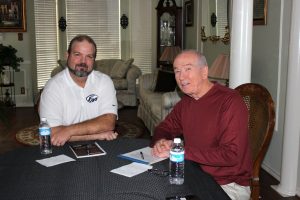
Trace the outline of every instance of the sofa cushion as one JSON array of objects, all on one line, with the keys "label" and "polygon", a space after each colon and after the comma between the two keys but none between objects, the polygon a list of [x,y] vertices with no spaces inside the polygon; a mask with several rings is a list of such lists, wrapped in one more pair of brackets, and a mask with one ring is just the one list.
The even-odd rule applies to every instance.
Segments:
[{"label": "sofa cushion", "polygon": [[114,84],[115,89],[118,90],[124,90],[128,89],[128,81],[126,79],[122,79],[116,78],[114,79],[112,79],[112,80]]},{"label": "sofa cushion", "polygon": [[116,61],[113,67],[112,68],[111,72],[110,74],[111,78],[123,78],[125,77],[128,70],[131,64],[133,63],[134,59],[131,58],[124,62],[125,61],[120,60]]},{"label": "sofa cushion", "polygon": [[176,84],[175,76],[173,72],[163,71],[164,70],[159,70],[157,75],[156,84],[154,91],[155,92],[167,92],[174,91],[176,87],[177,83]]}]

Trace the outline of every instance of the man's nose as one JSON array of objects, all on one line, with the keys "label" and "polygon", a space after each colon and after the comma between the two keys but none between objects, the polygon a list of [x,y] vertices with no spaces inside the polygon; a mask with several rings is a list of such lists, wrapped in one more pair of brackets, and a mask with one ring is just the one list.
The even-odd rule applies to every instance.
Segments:
[{"label": "man's nose", "polygon": [[86,59],[87,60],[85,56],[82,56],[81,59],[81,63],[86,63]]},{"label": "man's nose", "polygon": [[185,77],[185,72],[183,71],[182,70],[179,74],[179,80],[183,80]]}]

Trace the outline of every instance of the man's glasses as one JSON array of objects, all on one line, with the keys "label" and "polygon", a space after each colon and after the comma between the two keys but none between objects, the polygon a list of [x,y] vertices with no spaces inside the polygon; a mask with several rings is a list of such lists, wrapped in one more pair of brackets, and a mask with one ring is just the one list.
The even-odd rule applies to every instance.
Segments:
[{"label": "man's glasses", "polygon": [[169,171],[160,169],[148,169],[148,173],[156,175],[161,177],[165,177],[169,175]]}]

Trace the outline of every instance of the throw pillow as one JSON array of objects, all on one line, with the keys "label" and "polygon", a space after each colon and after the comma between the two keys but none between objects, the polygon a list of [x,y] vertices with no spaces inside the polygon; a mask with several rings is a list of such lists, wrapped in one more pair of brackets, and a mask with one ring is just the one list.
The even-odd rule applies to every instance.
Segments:
[{"label": "throw pillow", "polygon": [[158,72],[156,84],[154,91],[157,92],[167,92],[174,91],[176,87],[177,83],[176,84],[175,76],[173,72],[163,71],[164,70],[159,70]]},{"label": "throw pillow", "polygon": [[110,73],[111,78],[123,78],[125,77],[128,70],[131,64],[133,63],[134,59],[132,58],[124,62],[125,61],[120,60],[116,61]]}]

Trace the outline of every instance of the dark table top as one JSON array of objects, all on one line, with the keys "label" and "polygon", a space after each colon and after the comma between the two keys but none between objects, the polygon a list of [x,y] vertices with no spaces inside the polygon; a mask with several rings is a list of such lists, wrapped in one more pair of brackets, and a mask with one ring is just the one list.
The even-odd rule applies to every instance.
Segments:
[{"label": "dark table top", "polygon": [[[138,149],[149,145],[150,140],[140,139],[131,139],[121,138],[111,141],[97,141],[100,145],[108,154],[103,156],[76,159],[74,155],[67,144],[63,147],[54,147],[52,155],[44,156],[40,154],[38,146],[20,148],[2,155],[0,155],[0,198],[7,200],[27,199],[25,200],[42,199],[47,200],[53,199],[57,200],[62,199],[80,200],[85,199],[91,200],[98,199],[109,199],[113,200],[122,199],[134,200],[153,199],[163,200],[167,197],[171,196],[195,194],[201,198],[206,200],[215,199],[229,199],[218,184],[208,175],[197,168],[194,164],[187,161],[185,169],[185,184],[178,186],[169,184],[168,177],[162,177],[146,172],[130,178],[116,174],[110,172],[111,170],[130,163],[130,161],[117,157],[117,155]],[[58,155],[65,154],[77,160],[74,162],[70,162],[51,167],[46,167],[38,164],[35,160]],[[168,170],[168,159],[154,164],[154,168]]]}]

